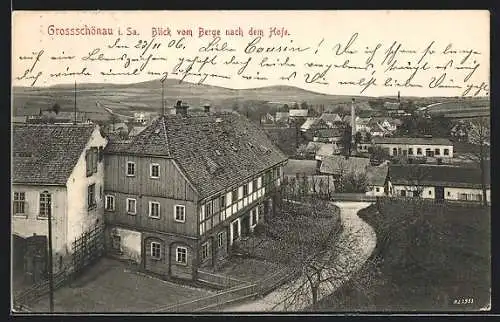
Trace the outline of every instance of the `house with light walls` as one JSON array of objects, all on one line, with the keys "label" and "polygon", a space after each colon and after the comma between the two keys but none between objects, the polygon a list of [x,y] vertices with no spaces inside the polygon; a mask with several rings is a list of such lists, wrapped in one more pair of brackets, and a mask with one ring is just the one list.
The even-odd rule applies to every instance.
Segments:
[{"label": "house with light walls", "polygon": [[[469,167],[426,165],[398,165],[392,164],[389,166],[387,179],[388,185],[388,193],[390,196],[411,197],[419,197],[429,199],[479,202],[483,200],[482,182],[483,183],[481,170],[479,168]],[[490,180],[490,168],[486,165],[484,176],[484,182],[486,189],[486,198],[487,202],[491,202]]]},{"label": "house with light walls", "polygon": [[414,157],[429,157],[445,159],[449,159],[453,158],[453,144],[449,139],[443,138],[425,138],[403,137],[373,137],[372,142],[374,146],[378,146],[387,151],[390,156],[403,156],[411,158]]},{"label": "house with light walls", "polygon": [[136,261],[142,269],[169,278],[196,280],[199,269],[217,265],[230,254],[232,245],[247,234],[273,210],[272,191],[281,183],[283,166],[287,163],[287,157],[273,144],[262,130],[243,116],[236,113],[213,113],[208,109],[199,113],[189,113],[187,105],[177,104],[175,115],[162,115],[131,140],[111,142],[105,150],[105,219],[107,226],[106,236],[109,253]]},{"label": "house with light walls", "polygon": [[104,199],[103,195],[104,181],[104,173],[103,150],[108,140],[102,136],[98,125],[90,123],[74,124],[12,124],[12,227],[13,272],[24,274],[34,282],[47,272],[48,218],[51,217],[52,227],[53,272],[58,272],[71,266],[73,250],[72,243],[84,233],[96,225],[103,223]]}]

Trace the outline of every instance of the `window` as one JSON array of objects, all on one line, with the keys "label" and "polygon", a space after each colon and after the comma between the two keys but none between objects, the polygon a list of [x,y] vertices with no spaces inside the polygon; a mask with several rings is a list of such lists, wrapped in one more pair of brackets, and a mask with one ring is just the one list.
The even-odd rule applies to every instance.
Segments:
[{"label": "window", "polygon": [[44,218],[48,218],[49,215],[51,215],[51,195],[49,192],[45,191],[40,194],[39,215],[39,217]]},{"label": "window", "polygon": [[103,188],[101,184],[99,191],[100,191],[100,192],[99,196],[101,201],[103,198]]},{"label": "window", "polygon": [[158,202],[149,202],[149,216],[153,218],[160,218],[160,203]]},{"label": "window", "polygon": [[408,154],[411,155],[413,155],[413,148],[409,148],[408,150]]},{"label": "window", "polygon": [[247,196],[248,194],[248,184],[244,184],[243,187],[243,196]]},{"label": "window", "polygon": [[209,243],[207,242],[203,244],[202,245],[202,250],[201,259],[202,261],[208,258],[209,252]]},{"label": "window", "polygon": [[114,211],[115,209],[115,200],[114,196],[110,195],[107,195],[105,199],[105,209],[108,211]]},{"label": "window", "polygon": [[219,207],[220,209],[224,209],[226,206],[226,196],[224,195],[220,197],[219,202]]},{"label": "window", "polygon": [[376,189],[376,192],[380,192],[380,188],[378,186]]},{"label": "window", "polygon": [[417,148],[417,155],[422,155],[422,148]]},{"label": "window", "polygon": [[85,159],[86,157],[86,175],[87,177],[92,175],[92,174],[97,172],[97,167],[99,159],[98,147],[93,147],[86,151]]},{"label": "window", "polygon": [[92,209],[96,207],[95,192],[95,184],[92,184],[88,186],[88,195],[87,193],[88,199],[88,209]]},{"label": "window", "polygon": [[238,201],[238,190],[236,187],[236,189],[232,191],[232,201],[233,203],[237,201]]},{"label": "window", "polygon": [[209,202],[205,205],[205,218],[208,218],[212,216],[212,203],[211,201]]},{"label": "window", "polygon": [[397,154],[397,149],[395,148],[393,148],[393,155],[397,155],[398,153]]},{"label": "window", "polygon": [[449,149],[445,148],[444,151],[444,155],[447,156],[449,155]]},{"label": "window", "polygon": [[426,148],[425,153],[426,151],[426,156],[428,157],[432,157],[433,155],[433,154],[430,148]]},{"label": "window", "polygon": [[447,196],[450,196],[451,194],[449,190],[447,193]]},{"label": "window", "polygon": [[428,192],[428,195],[432,195],[432,191],[430,189]]},{"label": "window", "polygon": [[150,177],[153,178],[159,178],[160,174],[160,168],[159,164],[151,164],[150,167]]},{"label": "window", "polygon": [[104,157],[104,150],[102,146],[100,148],[99,146],[98,153],[98,158],[99,162],[103,162],[102,161]]},{"label": "window", "polygon": [[136,199],[131,198],[127,198],[127,213],[130,214],[136,214]]},{"label": "window", "polygon": [[254,179],[252,183],[253,188],[253,192],[256,192],[258,188],[258,180],[256,179]]},{"label": "window", "polygon": [[151,242],[151,257],[158,260],[161,259],[161,244],[157,242]]},{"label": "window", "polygon": [[224,236],[223,232],[219,232],[221,233],[218,233],[217,238],[217,245],[219,248],[223,246],[224,240]]},{"label": "window", "polygon": [[401,190],[400,194],[401,194],[402,197],[405,197],[406,195],[406,191],[405,190]]},{"label": "window", "polygon": [[93,173],[97,173],[98,161],[98,149],[97,147],[93,147],[91,148],[92,160],[92,169]]},{"label": "window", "polygon": [[127,176],[135,176],[135,163],[130,161],[127,162],[127,167],[126,172]]},{"label": "window", "polygon": [[176,250],[176,262],[180,264],[187,264],[187,249],[184,247],[177,247]]},{"label": "window", "polygon": [[435,155],[440,155],[440,150],[441,149],[437,148],[435,150]]},{"label": "window", "polygon": [[14,192],[13,209],[13,214],[16,215],[25,215],[25,192]]},{"label": "window", "polygon": [[181,205],[176,205],[174,206],[175,216],[175,221],[180,222],[185,222],[185,206]]}]

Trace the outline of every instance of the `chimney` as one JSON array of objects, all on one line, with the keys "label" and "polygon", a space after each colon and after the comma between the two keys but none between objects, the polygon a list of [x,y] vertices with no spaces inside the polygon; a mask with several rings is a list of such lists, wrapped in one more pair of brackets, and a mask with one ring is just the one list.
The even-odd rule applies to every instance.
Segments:
[{"label": "chimney", "polygon": [[204,105],[204,111],[205,113],[209,113],[210,111],[210,103],[209,105],[208,103]]}]

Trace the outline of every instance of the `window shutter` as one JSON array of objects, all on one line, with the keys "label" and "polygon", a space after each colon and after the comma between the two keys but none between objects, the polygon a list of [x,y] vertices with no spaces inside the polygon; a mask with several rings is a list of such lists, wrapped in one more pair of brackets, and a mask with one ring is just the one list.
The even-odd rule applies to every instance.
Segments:
[{"label": "window shutter", "polygon": [[95,173],[97,172],[98,158],[98,150],[96,147],[92,147],[90,151],[91,151],[90,156],[91,154],[91,173]]}]

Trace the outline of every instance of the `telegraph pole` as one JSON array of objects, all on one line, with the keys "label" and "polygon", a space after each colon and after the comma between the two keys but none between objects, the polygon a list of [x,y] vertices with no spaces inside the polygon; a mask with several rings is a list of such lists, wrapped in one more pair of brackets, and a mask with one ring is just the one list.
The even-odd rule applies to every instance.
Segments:
[{"label": "telegraph pole", "polygon": [[161,80],[160,79],[162,86],[162,113],[160,114],[165,115],[165,109],[164,92],[164,85],[165,79]]},{"label": "telegraph pole", "polygon": [[53,275],[53,261],[52,236],[52,216],[51,211],[49,208],[48,215],[48,249],[49,247],[48,262],[49,266],[48,270],[49,276],[49,300],[50,312],[54,312],[54,296]]}]

